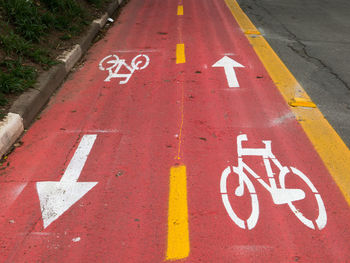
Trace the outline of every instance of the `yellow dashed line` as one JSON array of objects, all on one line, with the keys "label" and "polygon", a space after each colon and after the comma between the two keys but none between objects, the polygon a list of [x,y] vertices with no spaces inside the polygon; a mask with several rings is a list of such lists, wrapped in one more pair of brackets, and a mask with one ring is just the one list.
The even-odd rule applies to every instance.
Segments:
[{"label": "yellow dashed line", "polygon": [[182,259],[188,257],[190,250],[188,222],[187,192],[186,166],[183,165],[179,166],[175,166],[171,167],[170,172],[170,183],[168,217],[168,235],[167,246],[166,259],[171,260]]},{"label": "yellow dashed line", "polygon": [[184,62],[186,62],[185,55],[185,45],[183,44],[177,44],[176,49],[176,64],[186,63]]},{"label": "yellow dashed line", "polygon": [[320,111],[312,101],[305,91],[270,46],[265,39],[259,32],[241,9],[235,0],[225,0],[227,5],[256,52],[277,87],[285,100],[290,105],[295,107],[289,107],[294,114],[316,150],[344,196],[350,206],[350,151],[342,140],[333,128],[324,117]]},{"label": "yellow dashed line", "polygon": [[183,6],[181,5],[179,5],[177,11],[177,15],[180,15],[178,16],[183,15],[184,11],[183,13]]},{"label": "yellow dashed line", "polygon": [[[183,259],[189,256],[190,251],[190,247],[188,223],[187,189],[186,165],[180,165],[171,167],[170,172],[169,195],[168,220],[168,230],[167,245],[166,260],[176,260]],[[184,119],[184,87],[183,83],[180,83],[181,87],[181,103],[180,107],[181,115],[181,119],[178,138],[178,150],[176,159],[181,160],[181,152],[182,134]],[[185,54],[185,44],[177,44],[176,49],[176,64],[186,63]],[[179,41],[182,42],[182,19],[179,19],[178,29],[179,37]],[[183,7],[182,2],[180,2],[177,11],[177,15],[182,16],[183,14]]]}]

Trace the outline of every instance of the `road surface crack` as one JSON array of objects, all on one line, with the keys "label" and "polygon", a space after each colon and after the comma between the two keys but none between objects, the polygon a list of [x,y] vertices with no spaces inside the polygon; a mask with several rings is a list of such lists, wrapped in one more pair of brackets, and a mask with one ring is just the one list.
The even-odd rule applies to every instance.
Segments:
[{"label": "road surface crack", "polygon": [[[296,42],[292,44],[288,44],[288,47],[295,53],[309,62],[320,68],[322,68],[325,70],[341,83],[346,89],[350,90],[350,88],[349,84],[345,81],[329,66],[319,58],[313,56],[309,54],[308,50],[307,52],[307,47],[302,41],[298,39],[296,35],[295,35],[290,31],[286,28],[284,27],[288,33],[290,33],[293,37],[294,35],[294,39]],[[295,46],[299,44],[299,48]]]}]

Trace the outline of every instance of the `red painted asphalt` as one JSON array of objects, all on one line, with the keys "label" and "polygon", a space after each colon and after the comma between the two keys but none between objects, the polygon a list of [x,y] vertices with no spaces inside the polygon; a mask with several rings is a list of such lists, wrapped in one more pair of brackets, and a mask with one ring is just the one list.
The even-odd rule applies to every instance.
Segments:
[{"label": "red painted asphalt", "polygon": [[[298,123],[295,119],[223,1],[183,1],[184,16],[176,16],[178,2],[174,1],[148,1],[131,0],[106,36],[91,48],[82,67],[69,78],[38,120],[23,137],[23,146],[17,148],[9,157],[0,177],[0,262],[161,262],[165,260],[167,241],[167,223],[170,167],[179,162],[187,166],[190,256],[182,262],[344,262],[350,260],[350,209]],[[295,167],[307,175],[321,195],[327,212],[327,224],[323,230],[313,230],[307,227],[296,217],[287,204],[275,205],[268,191],[250,176],[258,195],[260,212],[257,224],[252,230],[240,229],[229,217],[221,199],[220,180],[223,170],[230,165],[237,166],[237,137],[246,133],[249,141],[242,144],[246,147],[263,147],[262,140],[271,140],[273,153],[283,165]],[[84,134],[97,134],[97,138],[78,181],[83,182],[99,183],[53,223],[44,229],[35,182],[60,180]],[[127,84],[121,85],[118,78],[105,82],[109,72],[99,70],[99,63],[104,57],[115,54],[128,63],[137,55],[144,54],[150,58],[149,66],[134,73]],[[286,179],[287,187],[303,189],[307,198],[294,203],[306,217],[315,220],[318,210],[314,196],[302,180],[291,176]],[[228,88],[224,69],[211,66],[225,55],[229,56],[246,67],[236,69],[240,88]],[[248,192],[242,197],[230,195],[235,211],[243,218],[249,218],[251,207]],[[267,181],[262,161],[257,157],[246,157],[247,163]],[[182,87],[184,91],[184,117],[180,161],[176,160],[181,119]],[[175,64],[175,50],[178,43],[185,43],[186,64]]]}]

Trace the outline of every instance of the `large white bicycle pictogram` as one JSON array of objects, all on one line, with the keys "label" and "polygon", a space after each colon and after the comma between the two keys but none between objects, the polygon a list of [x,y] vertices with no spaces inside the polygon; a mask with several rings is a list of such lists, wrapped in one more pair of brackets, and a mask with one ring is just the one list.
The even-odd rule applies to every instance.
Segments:
[{"label": "large white bicycle pictogram", "polygon": [[[256,226],[259,216],[259,208],[258,195],[251,180],[248,178],[248,173],[261,184],[271,195],[273,201],[276,205],[287,204],[292,211],[300,221],[308,227],[312,229],[318,228],[320,230],[326,226],[327,222],[327,213],[321,196],[313,184],[308,177],[296,168],[292,167],[283,166],[273,154],[271,148],[271,141],[261,141],[265,144],[265,148],[242,148],[242,141],[248,141],[247,134],[237,135],[237,145],[238,163],[237,167],[233,166],[228,166],[222,173],[220,183],[220,189],[223,203],[230,218],[241,228],[251,230]],[[302,212],[298,210],[293,202],[305,199],[305,192],[300,189],[294,189],[286,188],[286,176],[298,176],[311,191],[316,201],[318,214],[316,220],[311,220],[304,216]],[[234,195],[241,198],[244,194],[245,189],[248,191],[251,201],[252,212],[247,220],[241,219],[235,212],[230,202],[229,195]],[[267,183],[244,162],[243,156],[253,156],[262,157],[268,178],[269,183]],[[233,189],[228,187],[228,177],[238,175],[238,187]],[[277,186],[273,171],[272,172],[271,161],[279,170],[278,178],[280,187]]]},{"label": "large white bicycle pictogram", "polygon": [[[132,65],[128,65],[124,59],[118,59],[120,58],[116,55],[110,55],[101,60],[99,64],[99,69],[103,71],[108,71],[109,74],[108,77],[103,81],[108,82],[113,78],[125,78],[118,83],[122,84],[126,84],[129,80],[135,71],[136,70],[142,70],[146,68],[149,64],[150,60],[148,56],[143,54],[139,54],[132,59],[131,64]],[[119,72],[123,66],[130,72],[128,73],[122,73],[124,74],[119,73]]]}]

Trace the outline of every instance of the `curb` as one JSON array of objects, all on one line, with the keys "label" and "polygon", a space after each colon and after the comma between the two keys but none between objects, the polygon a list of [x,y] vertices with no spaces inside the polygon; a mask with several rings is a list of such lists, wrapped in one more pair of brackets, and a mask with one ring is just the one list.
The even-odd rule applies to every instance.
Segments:
[{"label": "curb", "polygon": [[5,118],[1,123],[0,130],[0,152],[1,156],[3,156],[17,139],[23,133],[24,129],[22,119],[20,115],[18,114],[12,113],[8,113],[8,114]]},{"label": "curb", "polygon": [[89,48],[92,42],[101,29],[105,26],[107,20],[125,0],[114,0],[107,8],[105,13],[98,19],[95,19],[90,25],[85,35],[81,37],[77,44],[70,50],[64,52],[57,58],[61,63],[42,73],[38,78],[34,88],[30,89],[19,96],[17,100],[12,105],[6,117],[0,123],[0,158],[8,152],[11,147],[22,134],[25,128],[28,128],[37,115],[47,103],[53,93],[63,82],[72,69]]}]

